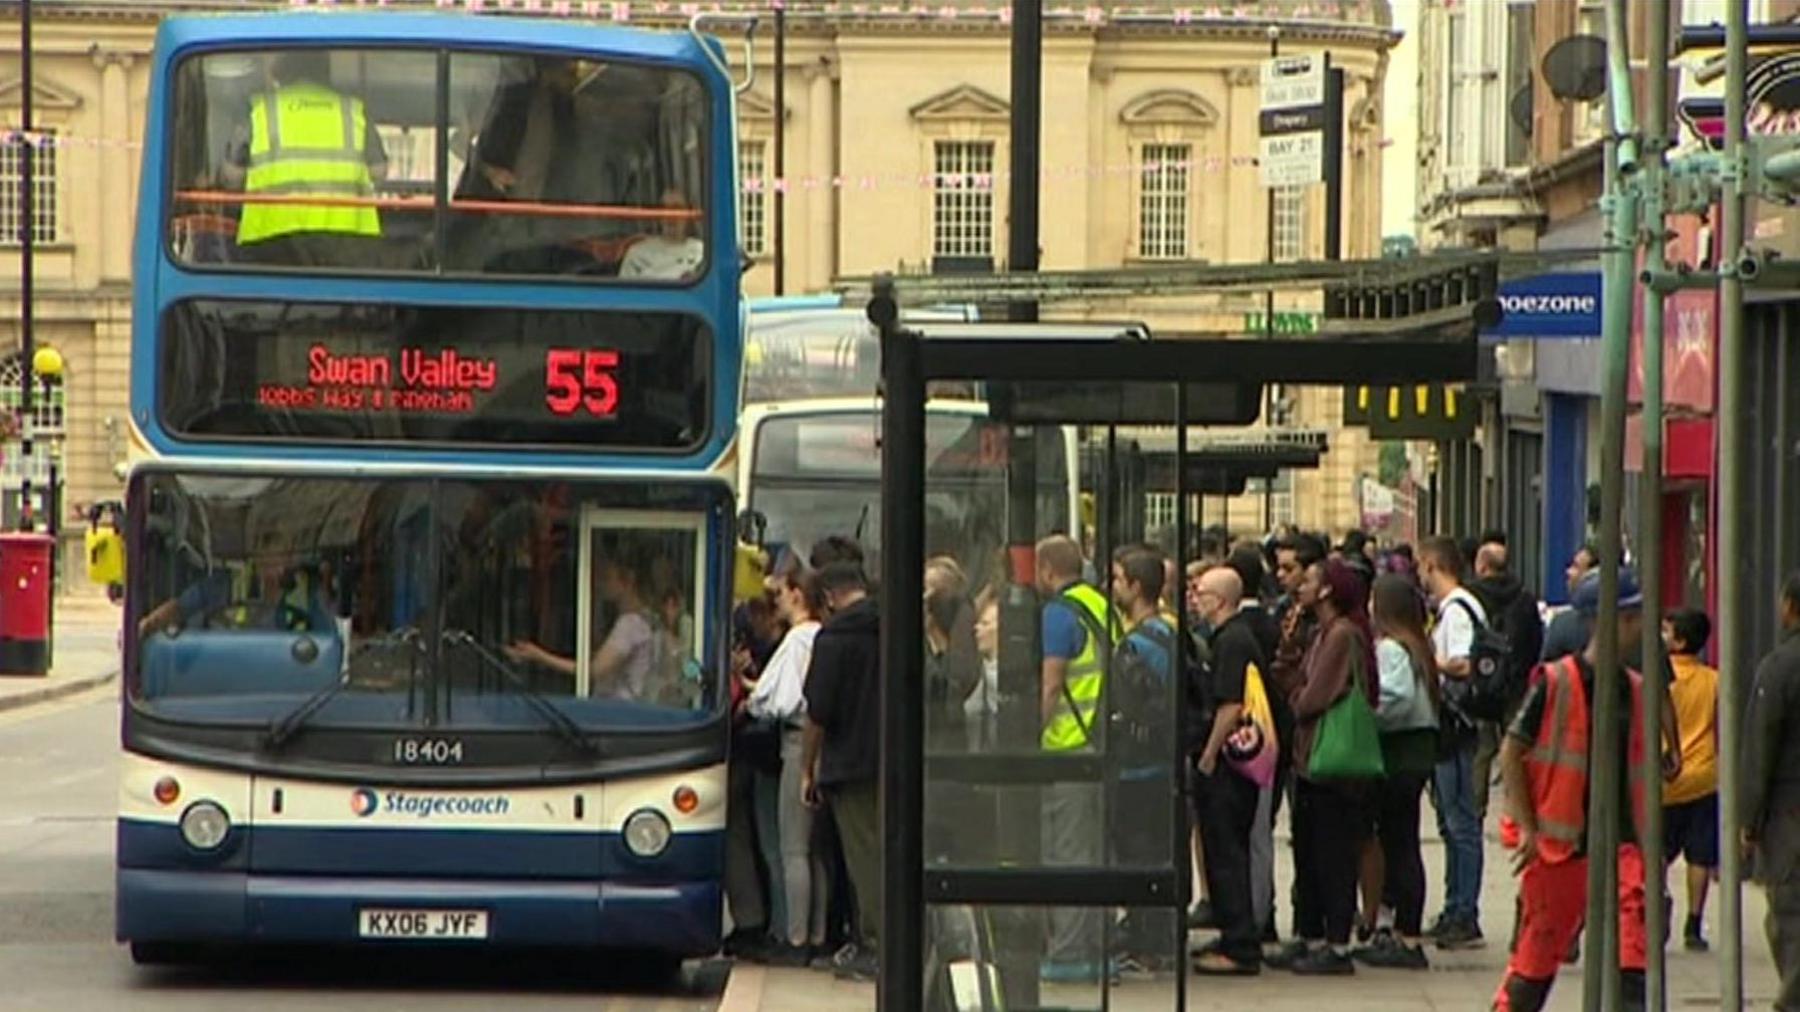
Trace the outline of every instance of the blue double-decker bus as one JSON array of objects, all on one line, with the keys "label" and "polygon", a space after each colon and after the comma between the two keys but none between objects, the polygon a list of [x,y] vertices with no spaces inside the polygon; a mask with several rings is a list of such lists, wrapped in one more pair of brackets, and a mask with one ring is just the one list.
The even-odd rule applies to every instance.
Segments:
[{"label": "blue double-decker bus", "polygon": [[720,938],[733,499],[728,468],[738,412],[741,340],[732,85],[717,42],[702,36],[458,15],[344,12],[169,19],[157,37],[137,224],[131,402],[135,456],[127,491],[129,547],[116,930],[140,962],[185,958],[217,942],[615,947],[671,958],[715,952]]}]

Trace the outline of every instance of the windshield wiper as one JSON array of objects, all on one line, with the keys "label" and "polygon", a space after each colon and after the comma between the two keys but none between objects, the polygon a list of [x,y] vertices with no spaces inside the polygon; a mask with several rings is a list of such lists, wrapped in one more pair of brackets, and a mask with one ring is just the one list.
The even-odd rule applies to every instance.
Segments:
[{"label": "windshield wiper", "polygon": [[273,750],[281,747],[332,699],[350,686],[352,662],[357,658],[371,651],[410,646],[416,655],[424,653],[421,631],[411,626],[401,628],[386,636],[366,640],[359,644],[345,661],[339,679],[310,697],[272,724],[263,741],[265,748]]},{"label": "windshield wiper", "polygon": [[503,658],[483,644],[467,631],[458,629],[446,629],[441,636],[449,645],[467,647],[482,661],[497,672],[517,689],[522,699],[551,725],[562,739],[583,754],[592,755],[597,747],[571,718],[530,685],[529,680]]}]

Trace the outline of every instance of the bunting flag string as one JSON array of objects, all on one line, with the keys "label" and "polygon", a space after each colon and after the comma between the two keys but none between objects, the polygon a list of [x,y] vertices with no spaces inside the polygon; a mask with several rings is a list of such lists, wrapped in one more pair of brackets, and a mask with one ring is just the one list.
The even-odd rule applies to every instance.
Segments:
[{"label": "bunting flag string", "polygon": [[[619,23],[640,19],[691,18],[700,14],[745,16],[773,12],[816,16],[901,18],[923,22],[1012,23],[1012,4],[993,2],[901,2],[874,0],[288,0],[291,7],[319,9],[434,8],[438,10],[578,18]],[[1158,23],[1182,25],[1225,18],[1312,21],[1368,20],[1373,14],[1368,0],[1255,0],[1234,2],[1154,3],[1141,1],[1118,3],[1053,3],[1045,6],[1045,19],[1097,26],[1119,23]]]},{"label": "bunting flag string", "polygon": [[[743,190],[752,193],[786,193],[826,189],[863,191],[902,188],[990,191],[1011,181],[1012,173],[1005,169],[983,173],[898,173],[767,176],[743,179]],[[1253,170],[1258,162],[1253,156],[1210,156],[1185,160],[1157,160],[1103,164],[1046,166],[1039,172],[1040,181],[1046,185],[1090,180],[1098,177],[1127,176],[1178,170],[1201,175],[1213,175],[1233,170]],[[105,151],[142,151],[144,142],[39,131],[10,131],[0,136],[0,143],[9,148],[25,143],[39,150],[99,149]]]}]

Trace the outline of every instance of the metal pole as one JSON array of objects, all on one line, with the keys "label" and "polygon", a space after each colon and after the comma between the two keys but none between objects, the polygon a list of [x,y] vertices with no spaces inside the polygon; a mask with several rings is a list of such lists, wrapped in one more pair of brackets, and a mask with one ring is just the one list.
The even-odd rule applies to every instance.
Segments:
[{"label": "metal pole", "polygon": [[925,904],[923,877],[924,700],[922,675],[923,614],[917,603],[923,593],[924,517],[924,382],[918,337],[889,320],[884,326],[881,477],[884,500],[891,508],[881,527],[882,630],[881,729],[879,823],[882,843],[882,914],[877,1008],[885,1012],[910,1012],[924,1007],[923,973]]},{"label": "metal pole", "polygon": [[[1191,901],[1192,882],[1194,877],[1190,809],[1183,798],[1171,797],[1167,801],[1177,813],[1170,846],[1177,877],[1180,905],[1174,912],[1171,942],[1173,954],[1182,970],[1176,973],[1175,1009],[1187,1009],[1187,975],[1185,968],[1187,949],[1186,915]],[[1177,503],[1185,502],[1188,452],[1189,385],[1184,378],[1175,383],[1175,498]],[[1175,602],[1177,656],[1186,659],[1192,647],[1185,595],[1179,589],[1170,595]],[[1182,706],[1174,706],[1176,723],[1174,735],[1172,769],[1182,771],[1187,761],[1184,748],[1190,732]],[[1183,559],[1191,557],[1185,554],[1187,534],[1184,509],[1177,509],[1174,517],[1178,587],[1185,587]],[[1184,777],[1171,777],[1172,784],[1186,784]],[[1103,990],[1103,1007],[1111,996]],[[1108,954],[1103,956],[1102,967],[1106,965]]]},{"label": "metal pole", "polygon": [[[785,295],[785,264],[786,242],[785,214],[786,164],[785,159],[787,122],[785,98],[785,0],[777,0],[774,4],[773,103],[775,107],[774,118],[774,176],[777,182],[773,194],[774,295]],[[823,129],[819,123],[813,123],[813,129]],[[812,110],[814,117],[818,116],[818,110]]]},{"label": "metal pole", "polygon": [[27,531],[34,529],[32,499],[34,380],[32,362],[35,352],[34,327],[34,301],[35,185],[34,178],[35,146],[31,133],[34,127],[33,92],[32,0],[22,0],[20,8],[21,72],[21,125],[18,137],[20,164],[19,221],[21,300],[20,402],[19,415],[21,446],[20,530]]},{"label": "metal pole", "polygon": [[1324,242],[1325,260],[1334,261],[1341,259],[1343,199],[1344,96],[1345,76],[1343,70],[1331,67],[1330,56],[1325,54],[1326,75],[1323,177],[1326,189],[1326,212]]},{"label": "metal pole", "polygon": [[[1036,504],[1037,441],[1030,427],[1011,426],[1008,442],[1006,537],[1013,571],[1001,605],[1000,682],[1002,701],[999,722],[1000,748],[1019,753],[1037,749],[1042,720],[1037,703],[1040,678],[1039,621],[1035,550],[1038,531]],[[1042,0],[1015,0],[1010,43],[1010,87],[1011,91],[1008,268],[1014,272],[1038,267],[1041,105]],[[1033,790],[1000,791],[1001,823],[995,850],[1000,865],[1035,866],[1041,862],[1041,802]],[[1039,947],[1028,943],[1001,946],[1000,973],[1008,1007],[1035,1007],[1039,1000]],[[1034,918],[992,910],[1001,923],[999,930],[1019,938],[1031,937]],[[1036,302],[1022,301],[1008,304],[1008,319],[1030,323],[1038,318]]]},{"label": "metal pole", "polygon": [[[1742,526],[1746,502],[1743,477],[1744,419],[1739,407],[1746,403],[1744,296],[1742,280],[1729,270],[1720,282],[1719,402],[1723,409],[1717,412],[1718,547],[1719,685],[1719,774],[1722,836],[1719,916],[1721,1007],[1734,1010],[1742,1007],[1742,859],[1736,840],[1741,826],[1739,764],[1744,672],[1749,617],[1740,576],[1746,543]],[[1744,161],[1746,157],[1747,0],[1732,0],[1726,6],[1725,169],[1721,199],[1721,261],[1734,264],[1739,259],[1745,238]]]},{"label": "metal pole", "polygon": [[[1265,262],[1269,264],[1275,263],[1276,188],[1265,187],[1266,207]],[[1265,337],[1270,337],[1274,334],[1275,302],[1275,293],[1271,288],[1266,295],[1262,327]],[[1280,56],[1280,25],[1272,24],[1268,27],[1269,56],[1272,61]]]},{"label": "metal pole", "polygon": [[1620,991],[1617,898],[1621,766],[1619,753],[1620,657],[1617,619],[1621,538],[1625,393],[1635,276],[1636,204],[1622,177],[1635,163],[1634,121],[1623,0],[1610,0],[1607,9],[1610,137],[1606,144],[1604,209],[1610,218],[1603,314],[1603,358],[1600,546],[1601,567],[1599,608],[1594,630],[1595,676],[1587,838],[1589,855],[1587,931],[1590,935],[1590,958],[1584,969],[1584,1010],[1594,1012],[1619,1008]]},{"label": "metal pole", "polygon": [[[1646,963],[1646,1006],[1655,1012],[1666,1008],[1666,964],[1664,944],[1669,914],[1663,833],[1663,782],[1661,774],[1662,702],[1668,689],[1661,636],[1663,399],[1664,295],[1646,287],[1643,296],[1642,458],[1640,480],[1639,555],[1644,617],[1640,655],[1646,686],[1641,694],[1644,749],[1640,774],[1644,787],[1644,832],[1640,843],[1646,875],[1646,930],[1649,941]],[[1665,222],[1662,192],[1667,137],[1669,10],[1659,6],[1649,11],[1647,47],[1647,110],[1645,160],[1639,188],[1646,231],[1645,270],[1662,271],[1665,265]]]},{"label": "metal pole", "polygon": [[[1011,184],[1009,214],[1008,270],[1014,272],[1037,271],[1039,262],[1042,72],[1042,0],[1022,0],[1014,5],[1010,58],[1011,108],[1010,131]],[[1036,302],[1014,302],[1009,305],[1009,319],[1015,322],[1034,322],[1037,318]]]}]

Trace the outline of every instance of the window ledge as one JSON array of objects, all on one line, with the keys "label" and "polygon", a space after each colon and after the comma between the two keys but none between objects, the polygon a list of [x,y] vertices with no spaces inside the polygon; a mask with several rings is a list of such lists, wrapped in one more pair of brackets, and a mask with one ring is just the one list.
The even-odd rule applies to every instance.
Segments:
[{"label": "window ledge", "polygon": [[1203,266],[1210,263],[1210,259],[1199,257],[1151,257],[1140,255],[1127,255],[1123,261],[1124,265],[1131,266]]},{"label": "window ledge", "polygon": [[[77,244],[71,241],[58,241],[56,242],[38,242],[33,244],[33,252],[72,252]],[[0,253],[21,253],[24,247],[18,243],[0,243]]]}]

